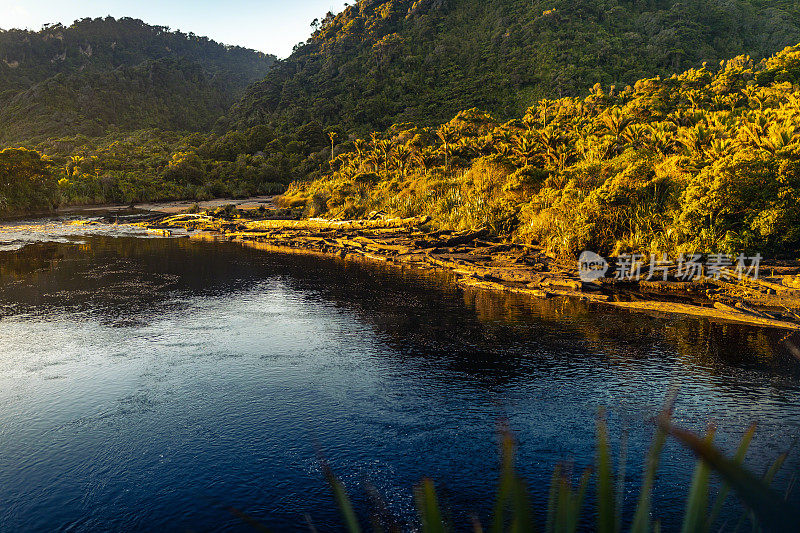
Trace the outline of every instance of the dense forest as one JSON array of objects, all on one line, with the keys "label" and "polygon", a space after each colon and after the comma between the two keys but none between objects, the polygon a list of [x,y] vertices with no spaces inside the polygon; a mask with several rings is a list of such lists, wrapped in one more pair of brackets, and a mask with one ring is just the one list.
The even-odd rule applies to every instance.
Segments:
[{"label": "dense forest", "polygon": [[[15,116],[0,125],[0,212],[7,214],[78,203],[135,202],[180,198],[204,199],[281,192],[294,181],[284,201],[327,216],[359,216],[378,209],[397,214],[431,214],[438,226],[459,229],[485,226],[516,239],[541,242],[553,251],[653,249],[749,249],[767,244],[776,250],[797,247],[799,222],[794,214],[797,90],[797,51],[791,48],[766,61],[759,59],[800,41],[800,3],[795,1],[715,0],[584,1],[364,0],[314,23],[313,35],[268,71],[273,58],[128,19],[87,19],[67,28],[55,25],[38,32],[0,32],[0,113]],[[218,117],[248,82],[261,77],[222,119]]]},{"label": "dense forest", "polygon": [[260,123],[295,126],[314,120],[362,134],[405,121],[427,126],[444,122],[461,110],[478,107],[502,119],[516,117],[541,98],[581,95],[596,83],[623,88],[641,78],[665,75],[744,54],[762,58],[800,41],[800,3],[792,0],[755,1],[735,0],[363,0],[336,15],[330,14],[316,24],[313,36],[260,82],[252,86],[230,116],[234,123],[247,126]]},{"label": "dense forest", "polygon": [[164,27],[147,25],[140,20],[125,18],[118,20],[108,17],[103,19],[83,19],[70,26],[50,25],[37,32],[21,30],[0,31],[0,141],[6,144],[27,143],[68,135],[104,136],[111,132],[155,128],[170,130],[209,131],[250,83],[264,77],[276,59],[272,56],[239,47],[224,46],[204,37],[172,31]]}]

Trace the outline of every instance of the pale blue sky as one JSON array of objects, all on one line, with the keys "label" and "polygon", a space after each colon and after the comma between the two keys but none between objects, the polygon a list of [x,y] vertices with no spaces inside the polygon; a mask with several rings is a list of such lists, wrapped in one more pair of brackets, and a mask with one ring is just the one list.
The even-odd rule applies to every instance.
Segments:
[{"label": "pale blue sky", "polygon": [[345,0],[235,0],[221,1],[199,0],[139,0],[134,2],[115,0],[0,0],[0,28],[6,29],[15,28],[40,29],[42,24],[60,22],[66,25],[79,18],[111,15],[117,18],[127,16],[140,19],[151,24],[168,26],[172,29],[207,36],[219,42],[247,47],[284,57],[288,56],[296,43],[306,40],[311,32],[310,23],[315,18],[322,18],[327,11],[339,12],[344,6]]}]

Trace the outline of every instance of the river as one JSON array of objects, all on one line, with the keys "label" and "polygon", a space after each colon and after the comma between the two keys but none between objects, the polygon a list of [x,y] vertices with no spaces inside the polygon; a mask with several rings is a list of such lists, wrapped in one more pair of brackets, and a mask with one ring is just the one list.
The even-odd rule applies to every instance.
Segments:
[{"label": "river", "polygon": [[[615,311],[565,299],[538,300],[523,296],[458,289],[446,275],[335,259],[268,253],[234,243],[155,238],[118,226],[65,226],[60,219],[0,226],[0,530],[250,530],[229,508],[237,508],[276,530],[308,530],[306,514],[321,532],[342,526],[319,464],[326,460],[350,491],[358,510],[369,508],[365,485],[373,485],[399,520],[414,524],[413,487],[424,475],[435,479],[442,502],[457,528],[467,528],[472,512],[488,523],[497,477],[497,429],[507,423],[519,443],[517,462],[538,510],[544,507],[553,466],[566,460],[577,474],[592,463],[597,410],[606,407],[615,450],[627,432],[626,510],[633,506],[656,415],[671,385],[679,388],[674,417],[677,424],[702,433],[711,421],[718,426],[716,443],[730,453],[750,423],[759,425],[746,464],[760,473],[800,436],[800,364],[784,344],[800,340],[781,331],[681,317],[659,317]],[[664,449],[653,509],[667,531],[678,529],[693,465],[692,455],[672,440]],[[775,484],[784,488],[800,467],[795,449]],[[725,510],[730,519],[739,518],[732,505]],[[789,497],[800,505],[800,490]]]}]

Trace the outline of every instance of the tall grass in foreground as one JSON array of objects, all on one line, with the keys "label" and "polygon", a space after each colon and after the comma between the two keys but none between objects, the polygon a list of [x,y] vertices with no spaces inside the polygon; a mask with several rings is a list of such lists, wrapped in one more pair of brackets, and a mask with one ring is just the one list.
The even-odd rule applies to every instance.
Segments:
[{"label": "tall grass in foreground", "polygon": [[[780,455],[763,477],[758,477],[741,465],[756,429],[752,425],[745,434],[732,458],[727,457],[712,445],[714,434],[713,428],[703,438],[672,425],[667,409],[657,419],[657,430],[647,456],[642,484],[629,531],[635,533],[660,532],[660,523],[652,519],[651,500],[661,453],[668,437],[672,436],[695,453],[698,459],[689,489],[683,517],[682,532],[743,531],[800,532],[800,512],[787,503],[790,487],[783,496],[770,488],[771,482],[786,459],[786,454]],[[575,485],[568,469],[558,465],[553,472],[544,524],[536,523],[525,483],[517,474],[514,467],[514,439],[507,430],[501,434],[501,473],[491,522],[484,524],[474,517],[470,528],[477,533],[544,531],[548,533],[571,533],[577,531],[579,526],[592,528],[600,533],[617,533],[623,530],[622,501],[625,480],[623,447],[618,470],[614,469],[605,417],[601,414],[597,423],[595,468],[585,470]],[[470,524],[451,524],[441,509],[433,480],[424,478],[415,488],[415,500],[422,533],[436,533],[463,529]],[[343,486],[328,467],[324,465],[323,470],[342,515],[346,530],[352,533],[361,533],[362,525]],[[373,532],[400,532],[400,526],[387,512],[379,497],[370,493],[374,508],[370,522]],[[721,509],[732,492],[741,502],[742,513],[738,522],[720,522]],[[712,500],[710,485],[712,472],[719,475],[723,483]],[[589,509],[584,501],[593,479],[596,496],[594,509]]]}]

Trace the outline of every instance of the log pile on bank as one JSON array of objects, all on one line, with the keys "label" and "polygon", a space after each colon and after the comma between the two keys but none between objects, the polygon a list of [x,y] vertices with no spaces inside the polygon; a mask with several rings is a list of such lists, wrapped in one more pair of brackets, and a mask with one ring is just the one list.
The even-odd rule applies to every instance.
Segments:
[{"label": "log pile on bank", "polygon": [[601,279],[586,283],[579,278],[577,261],[554,257],[531,245],[507,242],[493,237],[485,230],[459,232],[430,230],[427,217],[401,218],[386,218],[376,215],[366,220],[270,220],[188,213],[159,218],[141,224],[156,232],[165,234],[182,229],[196,238],[222,238],[281,252],[318,253],[343,257],[359,257],[375,261],[427,268],[445,269],[453,274],[460,285],[500,291],[524,293],[538,298],[569,297],[638,311],[682,314],[800,331],[800,263],[763,265],[761,270],[772,274],[768,279],[721,280],[710,278],[692,281],[679,281],[672,275],[665,281]]}]

